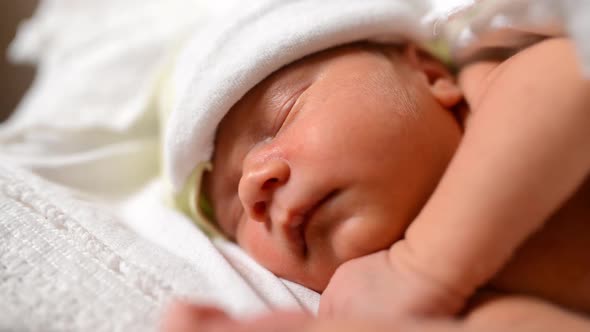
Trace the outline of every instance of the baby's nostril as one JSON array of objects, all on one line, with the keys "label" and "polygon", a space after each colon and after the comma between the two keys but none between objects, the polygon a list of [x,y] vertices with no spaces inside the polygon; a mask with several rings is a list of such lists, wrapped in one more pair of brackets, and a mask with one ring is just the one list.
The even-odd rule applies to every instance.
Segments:
[{"label": "baby's nostril", "polygon": [[277,178],[273,178],[266,180],[263,184],[262,188],[263,190],[270,189],[279,181]]},{"label": "baby's nostril", "polygon": [[254,213],[258,216],[262,215],[265,213],[266,209],[266,202],[256,202],[253,207]]}]

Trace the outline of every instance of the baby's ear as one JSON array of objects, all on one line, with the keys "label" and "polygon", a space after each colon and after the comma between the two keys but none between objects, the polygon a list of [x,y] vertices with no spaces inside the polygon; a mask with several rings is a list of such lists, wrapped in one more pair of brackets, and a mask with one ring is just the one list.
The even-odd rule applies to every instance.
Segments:
[{"label": "baby's ear", "polygon": [[402,55],[408,63],[418,74],[424,81],[427,85],[434,98],[445,108],[451,108],[460,103],[463,99],[463,94],[450,70],[440,61],[434,58],[430,55],[413,44],[408,44],[403,50]]}]

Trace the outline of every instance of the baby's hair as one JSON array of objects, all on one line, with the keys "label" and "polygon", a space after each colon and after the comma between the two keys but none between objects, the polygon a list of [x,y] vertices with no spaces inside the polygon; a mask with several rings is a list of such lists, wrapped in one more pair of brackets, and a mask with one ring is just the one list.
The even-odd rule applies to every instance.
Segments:
[{"label": "baby's hair", "polygon": [[[296,64],[316,55],[344,49],[353,49],[360,50],[382,57],[388,61],[395,73],[400,73],[407,68],[406,63],[402,56],[403,52],[408,43],[380,43],[368,41],[360,41],[334,47],[320,52],[309,55],[288,65],[283,68]],[[399,87],[397,90],[392,92],[396,94],[399,101],[398,110],[403,113],[408,114],[417,114],[416,110],[417,104],[415,100],[418,96],[411,90],[412,84],[407,84],[400,79],[398,75],[392,75],[387,78],[395,81],[393,85]],[[379,85],[385,82],[374,82]]]}]

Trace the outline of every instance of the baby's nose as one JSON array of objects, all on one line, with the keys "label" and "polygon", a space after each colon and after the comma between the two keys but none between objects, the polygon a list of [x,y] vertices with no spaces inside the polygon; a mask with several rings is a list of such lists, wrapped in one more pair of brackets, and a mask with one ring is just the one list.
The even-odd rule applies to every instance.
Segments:
[{"label": "baby's nose", "polygon": [[238,194],[247,215],[250,219],[260,222],[271,222],[269,214],[269,209],[273,199],[276,190],[288,181],[290,174],[290,168],[286,161],[278,158],[245,164],[242,176],[239,183]]}]

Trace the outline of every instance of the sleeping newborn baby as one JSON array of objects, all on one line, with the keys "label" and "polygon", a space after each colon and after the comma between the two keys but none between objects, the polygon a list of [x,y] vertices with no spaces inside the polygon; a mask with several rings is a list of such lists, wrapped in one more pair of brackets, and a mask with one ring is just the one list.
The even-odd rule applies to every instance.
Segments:
[{"label": "sleeping newborn baby", "polygon": [[[409,45],[401,50],[393,46],[369,44],[353,44],[315,54],[279,70],[247,93],[227,114],[218,126],[212,172],[206,174],[203,189],[212,202],[218,227],[263,265],[280,277],[297,282],[320,292],[324,291],[338,267],[352,259],[385,250],[400,241],[435,189],[459,145],[466,119],[459,88],[443,65]],[[527,292],[539,295],[565,290],[571,284],[569,278],[544,275],[543,271],[571,271],[581,277],[589,271],[583,267],[585,239],[590,233],[587,222],[590,210],[582,203],[590,197],[585,189],[547,227],[521,248],[522,259],[498,276],[490,286],[500,291]],[[444,228],[445,210],[438,213],[422,238],[439,237],[459,238],[466,227]],[[463,198],[442,207],[450,209],[471,209],[475,202],[493,198],[485,197]],[[484,215],[472,223],[493,235]],[[494,249],[502,247],[517,230],[515,225],[508,235],[503,235],[499,245],[492,244]],[[519,210],[526,201],[511,201],[507,207]],[[503,179],[491,171],[488,176],[500,183]],[[471,244],[464,241],[459,247],[468,252]],[[557,246],[548,258],[545,249],[550,246]],[[505,184],[495,190],[508,191],[511,184]],[[547,45],[547,49],[566,47],[562,45]],[[482,257],[484,261],[495,259],[491,255]],[[566,243],[572,248],[558,248]],[[544,43],[567,43],[555,40]],[[567,264],[566,259],[580,264]]]},{"label": "sleeping newborn baby", "polygon": [[[571,43],[566,39],[546,39],[505,60],[475,62],[460,73],[459,84],[442,63],[412,43],[382,42],[382,30],[364,27],[369,35],[340,38],[333,46],[323,40],[306,42],[315,46],[289,58],[275,49],[278,62],[267,59],[239,63],[235,81],[225,76],[227,88],[237,96],[235,103],[216,94],[207,106],[223,110],[197,119],[216,122],[211,166],[190,205],[205,197],[213,208],[214,228],[233,240],[274,274],[323,293],[320,315],[344,315],[394,320],[405,315],[454,315],[464,308],[467,301],[480,289],[509,294],[529,294],[578,310],[590,312],[590,291],[584,241],[590,233],[589,185],[584,181],[590,169],[590,138],[585,133],[590,114],[582,108],[588,101],[588,84],[580,78]],[[179,148],[177,166],[187,160]],[[373,1],[389,10],[392,3]],[[398,13],[404,5],[399,3],[390,13]],[[543,68],[543,76],[535,77],[538,68]],[[271,67],[266,74],[259,66]],[[233,57],[249,55],[234,52]]]}]

